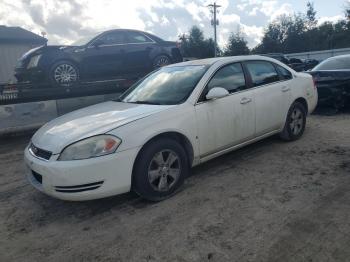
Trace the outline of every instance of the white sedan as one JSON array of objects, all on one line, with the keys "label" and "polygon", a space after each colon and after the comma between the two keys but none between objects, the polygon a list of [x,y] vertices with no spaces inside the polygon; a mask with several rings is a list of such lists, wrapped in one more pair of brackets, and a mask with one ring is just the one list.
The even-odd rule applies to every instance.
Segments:
[{"label": "white sedan", "polygon": [[69,113],[48,123],[36,132],[25,151],[25,161],[28,168],[28,179],[35,188],[51,196],[66,200],[88,200],[120,194],[133,190],[144,198],[156,201],[164,199],[174,194],[183,183],[192,167],[225,153],[275,134],[279,134],[283,139],[291,141],[300,138],[304,132],[307,114],[313,111],[317,103],[317,91],[310,75],[296,72],[274,59],[257,56],[216,58],[186,62],[163,67],[145,77],[128,90],[116,101],[105,102]]}]

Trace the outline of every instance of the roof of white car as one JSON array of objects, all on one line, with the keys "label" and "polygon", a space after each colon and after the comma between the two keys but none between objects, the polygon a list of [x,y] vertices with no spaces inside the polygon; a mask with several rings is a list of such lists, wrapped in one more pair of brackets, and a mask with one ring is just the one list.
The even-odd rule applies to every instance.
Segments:
[{"label": "roof of white car", "polygon": [[217,62],[230,62],[250,60],[264,60],[275,61],[277,60],[268,57],[256,55],[249,55],[245,56],[240,56],[220,57],[203,59],[193,60],[170,65],[168,67],[174,66],[178,66],[197,65],[212,65]]}]

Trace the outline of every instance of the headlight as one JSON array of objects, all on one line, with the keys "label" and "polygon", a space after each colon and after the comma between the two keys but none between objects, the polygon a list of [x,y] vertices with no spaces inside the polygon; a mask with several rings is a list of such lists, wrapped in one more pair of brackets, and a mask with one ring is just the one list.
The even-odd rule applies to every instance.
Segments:
[{"label": "headlight", "polygon": [[68,146],[63,150],[58,160],[62,161],[77,160],[86,159],[111,154],[115,152],[118,147],[121,143],[120,139],[114,136],[110,135],[100,135],[88,138],[75,143]]},{"label": "headlight", "polygon": [[41,57],[41,55],[35,55],[37,56],[33,56],[30,60],[27,66],[27,68],[32,68],[37,66],[39,61]]}]

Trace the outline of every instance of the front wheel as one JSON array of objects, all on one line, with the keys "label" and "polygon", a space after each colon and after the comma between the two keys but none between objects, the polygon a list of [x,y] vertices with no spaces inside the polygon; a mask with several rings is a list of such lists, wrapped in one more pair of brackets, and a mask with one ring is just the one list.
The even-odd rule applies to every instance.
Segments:
[{"label": "front wheel", "polygon": [[133,190],[143,198],[153,201],[159,201],[172,196],[183,183],[185,178],[187,175],[189,168],[187,156],[183,148],[179,143],[171,139],[163,138],[152,142],[143,148],[136,160],[134,167],[133,178]]},{"label": "front wheel", "polygon": [[67,87],[69,87],[73,85],[78,82],[79,78],[79,72],[77,67],[72,63],[68,61],[62,61],[55,63],[52,67],[50,73],[50,78],[54,86]]},{"label": "front wheel", "polygon": [[293,141],[299,139],[303,134],[305,129],[306,121],[306,116],[307,114],[304,105],[299,102],[294,102],[289,109],[285,125],[283,130],[280,134],[281,138],[287,141]]}]

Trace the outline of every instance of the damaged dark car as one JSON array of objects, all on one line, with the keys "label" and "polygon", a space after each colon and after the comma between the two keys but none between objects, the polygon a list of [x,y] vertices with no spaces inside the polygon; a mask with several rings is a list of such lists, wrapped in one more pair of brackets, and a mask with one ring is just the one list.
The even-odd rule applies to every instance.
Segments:
[{"label": "damaged dark car", "polygon": [[319,95],[318,105],[326,107],[326,106],[336,108],[334,109],[339,110],[349,105],[350,99],[350,55],[343,55],[329,58],[325,60],[318,65],[309,72],[313,77],[318,90],[318,97]]},{"label": "damaged dark car", "polygon": [[136,77],[143,76],[154,69],[168,64],[180,62],[183,60],[179,49],[176,42],[165,41],[156,36],[142,31],[122,29],[116,29],[82,39],[74,43],[70,46],[42,46],[31,50],[22,56],[15,69],[15,76],[19,82],[49,83],[55,86],[71,86],[82,81],[96,81],[114,79],[129,79]]}]

